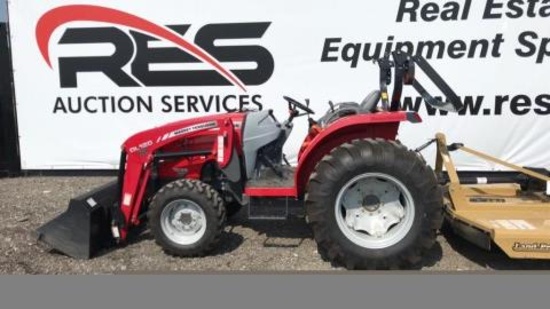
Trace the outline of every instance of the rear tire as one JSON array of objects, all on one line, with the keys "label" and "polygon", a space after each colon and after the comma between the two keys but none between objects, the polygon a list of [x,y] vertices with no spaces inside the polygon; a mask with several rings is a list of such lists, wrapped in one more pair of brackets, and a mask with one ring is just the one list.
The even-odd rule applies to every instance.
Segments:
[{"label": "rear tire", "polygon": [[382,140],[373,140],[367,139],[344,144],[334,150],[320,161],[310,179],[306,201],[306,212],[321,254],[326,259],[350,269],[396,269],[419,265],[423,256],[435,243],[436,232],[441,226],[443,219],[442,193],[432,169],[414,152],[395,142]]},{"label": "rear tire", "polygon": [[165,252],[171,255],[183,257],[202,256],[212,251],[218,242],[224,226],[226,218],[225,208],[222,199],[214,188],[209,185],[197,180],[180,179],[163,186],[152,199],[149,208],[148,216],[149,226],[157,244],[163,248]]}]

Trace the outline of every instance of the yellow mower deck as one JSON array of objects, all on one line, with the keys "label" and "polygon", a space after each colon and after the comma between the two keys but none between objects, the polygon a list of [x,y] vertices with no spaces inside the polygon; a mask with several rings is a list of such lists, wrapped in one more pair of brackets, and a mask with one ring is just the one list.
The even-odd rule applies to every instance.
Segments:
[{"label": "yellow mower deck", "polygon": [[[486,249],[490,249],[493,243],[502,249],[510,258],[527,259],[550,259],[550,197],[543,192],[528,192],[522,191],[520,185],[514,183],[465,185],[461,184],[447,149],[445,138],[444,134],[437,134],[438,156],[436,164],[436,171],[440,171],[444,166],[448,173],[450,180],[446,187],[446,216],[455,232],[475,244]],[[547,176],[533,172],[478,152],[460,145],[458,149],[472,154],[487,160],[498,163],[545,181],[550,181]]]}]

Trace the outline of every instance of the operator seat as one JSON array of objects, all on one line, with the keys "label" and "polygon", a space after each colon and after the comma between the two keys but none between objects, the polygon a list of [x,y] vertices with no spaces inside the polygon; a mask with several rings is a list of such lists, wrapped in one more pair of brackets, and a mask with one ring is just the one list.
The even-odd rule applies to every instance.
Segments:
[{"label": "operator seat", "polygon": [[366,96],[364,100],[360,103],[350,102],[346,102],[334,104],[317,122],[321,127],[325,127],[338,119],[348,116],[359,114],[366,114],[375,112],[379,101],[381,97],[381,92],[378,90],[374,90]]},{"label": "operator seat", "polygon": [[381,97],[381,93],[380,90],[374,90],[366,96],[364,100],[361,102],[360,106],[362,111],[368,113],[369,113],[373,112],[376,108],[379,101]]}]

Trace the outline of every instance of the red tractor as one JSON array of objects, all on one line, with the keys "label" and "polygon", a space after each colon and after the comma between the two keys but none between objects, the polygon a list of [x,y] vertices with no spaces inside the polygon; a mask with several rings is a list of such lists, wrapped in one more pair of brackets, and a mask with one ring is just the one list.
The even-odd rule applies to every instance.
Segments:
[{"label": "red tractor", "polygon": [[[156,241],[168,254],[184,257],[205,255],[215,247],[227,218],[249,203],[302,204],[321,254],[326,258],[349,269],[389,269],[407,267],[420,261],[424,253],[432,246],[443,219],[443,198],[436,176],[420,155],[395,140],[401,121],[420,122],[420,118],[416,113],[400,111],[400,101],[403,85],[411,85],[423,96],[427,103],[453,112],[461,108],[460,100],[423,58],[394,52],[392,62],[388,54],[378,61],[380,68],[380,90],[374,91],[361,103],[330,104],[328,112],[317,121],[310,117],[315,113],[308,105],[285,96],[289,112],[287,120],[278,121],[271,110],[234,112],[179,121],[135,134],[123,143],[118,180],[72,200],[67,211],[37,230],[39,239],[65,254],[78,258],[88,258],[105,246],[125,241],[132,228],[147,222]],[[293,129],[293,120],[301,116],[308,116],[309,131],[299,151],[297,168],[289,165],[281,149]],[[448,103],[433,98],[414,77],[416,63],[447,97]],[[388,97],[387,86],[393,79],[395,84],[392,99]]]}]

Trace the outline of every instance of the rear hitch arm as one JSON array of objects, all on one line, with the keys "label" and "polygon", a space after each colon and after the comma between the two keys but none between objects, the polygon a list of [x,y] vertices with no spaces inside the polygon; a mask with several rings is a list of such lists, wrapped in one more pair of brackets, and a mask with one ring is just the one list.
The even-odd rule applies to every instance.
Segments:
[{"label": "rear hitch arm", "polygon": [[[400,51],[394,51],[391,55],[393,59],[391,62],[389,53],[377,61],[380,69],[380,85],[381,97],[384,110],[397,111],[401,109],[401,101],[403,85],[412,85],[415,90],[419,93],[426,103],[436,108],[452,112],[459,112],[463,107],[461,100],[447,83],[423,57],[419,55],[413,56],[407,53]],[[416,78],[415,76],[416,64],[443,94],[446,99],[444,102],[432,96]],[[391,69],[394,69],[395,82],[391,102],[389,106],[388,87],[392,80],[392,76]]]}]

